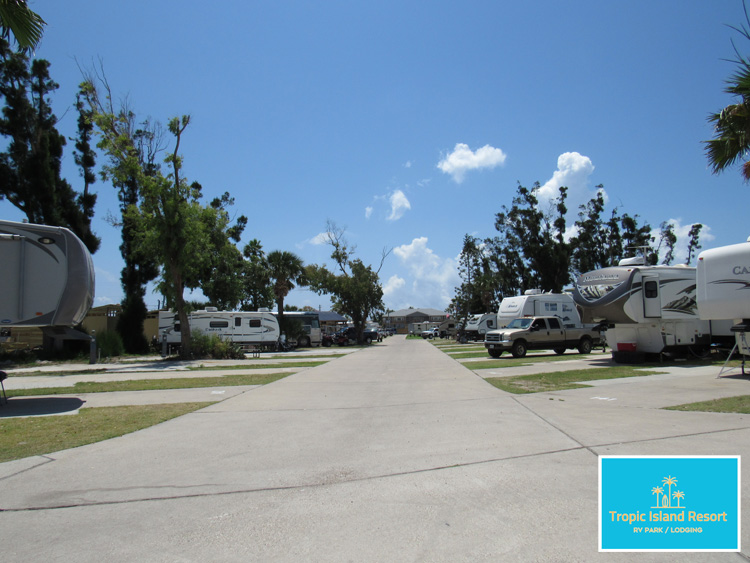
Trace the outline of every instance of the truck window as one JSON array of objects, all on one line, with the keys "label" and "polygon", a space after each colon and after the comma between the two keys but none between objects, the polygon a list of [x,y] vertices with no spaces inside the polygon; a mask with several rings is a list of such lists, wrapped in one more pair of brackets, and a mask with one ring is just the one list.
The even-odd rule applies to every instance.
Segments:
[{"label": "truck window", "polygon": [[494,328],[494,321],[492,320],[488,320],[487,323],[488,328]]},{"label": "truck window", "polygon": [[561,329],[560,324],[557,318],[550,318],[549,320],[548,318],[549,328],[552,329]]},{"label": "truck window", "polygon": [[538,330],[542,330],[546,329],[546,326],[543,319],[538,319],[533,322],[531,329],[535,329]]}]

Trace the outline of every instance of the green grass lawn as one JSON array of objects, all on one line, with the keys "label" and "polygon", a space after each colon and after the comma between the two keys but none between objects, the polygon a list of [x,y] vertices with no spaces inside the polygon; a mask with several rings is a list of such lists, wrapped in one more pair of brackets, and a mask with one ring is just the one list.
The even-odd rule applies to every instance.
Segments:
[{"label": "green grass lawn", "polygon": [[[209,366],[202,365],[194,366],[185,366],[185,370],[190,371],[202,371],[209,370],[213,371],[236,370],[246,370],[265,369],[277,367],[293,368],[310,367],[315,367],[328,362],[321,359],[320,361],[309,361],[281,362],[261,364],[244,364]],[[16,377],[37,376],[54,377],[74,375],[105,373],[110,373],[113,371],[103,368],[102,369],[80,370],[42,371],[10,373],[8,377]],[[326,356],[329,360],[343,355]],[[162,371],[161,367],[158,369],[154,369],[155,372]]]},{"label": "green grass lawn", "polygon": [[0,419],[0,463],[36,455],[40,455],[84,445],[116,437],[155,425],[170,419],[189,413],[212,404],[210,401],[199,403],[187,403],[80,409],[79,414],[75,416],[56,416]]},{"label": "green grass lawn", "polygon": [[665,408],[668,410],[713,412],[750,414],[750,395],[741,396],[725,398],[674,406]]},{"label": "green grass lawn", "polygon": [[263,385],[291,375],[290,371],[267,374],[258,374],[252,373],[200,378],[176,378],[129,380],[105,382],[79,382],[72,386],[25,389],[10,389],[6,379],[6,390],[8,397],[15,397],[49,395],[61,395],[123,391],[134,391],[159,390],[250,385]]},{"label": "green grass lawn", "polygon": [[643,370],[643,366],[612,366],[612,367],[544,373],[522,376],[487,378],[486,381],[498,388],[511,393],[519,394],[554,391],[581,388],[590,386],[577,382],[617,378],[645,376],[661,373],[657,370]]}]

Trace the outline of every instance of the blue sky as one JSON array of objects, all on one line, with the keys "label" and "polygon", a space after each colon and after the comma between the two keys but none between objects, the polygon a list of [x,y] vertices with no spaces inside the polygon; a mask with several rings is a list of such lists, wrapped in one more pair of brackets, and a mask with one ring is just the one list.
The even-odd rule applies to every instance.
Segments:
[{"label": "blue sky", "polygon": [[[73,106],[82,71],[102,62],[114,94],[127,99],[139,116],[166,122],[170,117],[190,113],[192,121],[180,144],[187,178],[202,183],[207,199],[228,190],[237,201],[232,211],[250,217],[242,242],[258,237],[266,251],[293,250],[308,263],[330,263],[328,246],[316,244],[329,219],[344,228],[362,261],[378,264],[383,248],[393,248],[381,271],[387,307],[446,307],[458,282],[456,263],[464,235],[494,236],[494,215],[511,202],[518,185],[569,186],[570,225],[577,218],[577,209],[603,184],[610,204],[655,226],[672,219],[680,231],[697,222],[704,223],[703,249],[744,241],[749,236],[744,203],[750,190],[736,168],[717,176],[710,174],[701,143],[712,135],[706,116],[732,101],[723,91],[725,79],[734,71],[732,41],[748,55],[750,44],[727,26],[744,24],[741,0],[636,0],[625,2],[539,0],[535,2],[340,2],[230,1],[213,4],[156,0],[123,2],[32,0],[31,5],[49,24],[36,55],[51,62],[50,76],[61,85],[53,101],[62,134],[75,134],[76,118]],[[100,181],[93,188],[99,193],[95,229],[104,242],[94,257],[97,277],[96,304],[121,301],[119,232],[104,221],[107,212],[118,213],[114,188]],[[328,308],[327,298],[294,289],[287,303]],[[77,188],[81,187],[69,142],[63,175]],[[22,215],[3,200],[1,217],[19,221]],[[146,303],[155,308],[159,295],[148,293]]]}]

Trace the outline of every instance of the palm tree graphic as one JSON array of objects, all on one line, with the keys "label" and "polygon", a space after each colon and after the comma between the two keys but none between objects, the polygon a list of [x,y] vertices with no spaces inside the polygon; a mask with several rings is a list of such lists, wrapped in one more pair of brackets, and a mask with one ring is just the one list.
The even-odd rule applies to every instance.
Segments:
[{"label": "palm tree graphic", "polygon": [[672,498],[671,490],[671,486],[677,483],[677,479],[671,476],[667,476],[669,477],[663,478],[663,484],[669,486],[669,494],[665,496],[663,506],[671,508],[671,496]]},{"label": "palm tree graphic", "polygon": [[680,508],[680,499],[684,498],[685,494],[684,493],[680,491],[676,491],[672,496],[675,498],[677,498],[677,504],[676,508]]},{"label": "palm tree graphic", "polygon": [[659,508],[659,495],[663,492],[662,488],[657,486],[657,487],[652,488],[652,494],[656,495],[656,506],[652,507],[654,508]]}]

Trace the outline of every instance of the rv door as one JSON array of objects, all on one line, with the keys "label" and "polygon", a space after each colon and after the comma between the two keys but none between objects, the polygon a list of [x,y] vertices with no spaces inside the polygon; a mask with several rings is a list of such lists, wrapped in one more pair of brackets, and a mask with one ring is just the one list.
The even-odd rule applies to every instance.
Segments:
[{"label": "rv door", "polygon": [[642,281],[644,309],[644,316],[647,318],[661,318],[661,306],[659,282],[658,276],[650,276],[643,276]]}]

